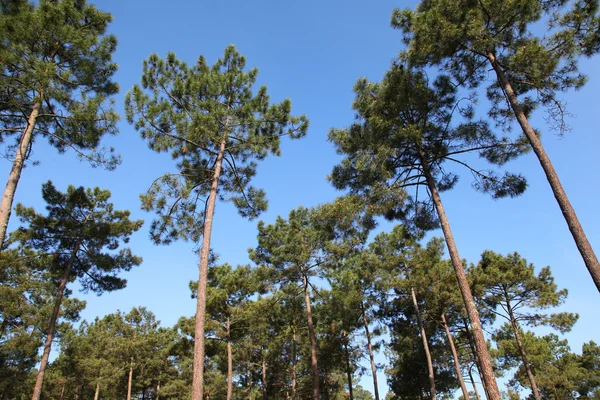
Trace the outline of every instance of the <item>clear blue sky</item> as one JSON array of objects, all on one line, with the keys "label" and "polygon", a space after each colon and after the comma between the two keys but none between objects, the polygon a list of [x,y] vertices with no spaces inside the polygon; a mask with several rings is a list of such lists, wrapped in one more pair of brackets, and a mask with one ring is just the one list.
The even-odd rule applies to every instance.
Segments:
[{"label": "clear blue sky", "polygon": [[[402,46],[399,33],[388,26],[393,7],[413,7],[415,3],[384,0],[373,2],[340,0],[320,1],[233,0],[227,1],[95,0],[94,4],[115,17],[109,31],[117,36],[119,43],[114,59],[120,66],[115,77],[122,91],[116,98],[118,111],[123,112],[123,95],[140,80],[142,61],[152,53],[162,56],[171,51],[190,64],[202,53],[211,64],[232,43],[246,56],[248,65],[259,67],[258,83],[267,85],[273,101],[291,98],[294,114],[306,114],[311,121],[307,138],[283,144],[282,157],[268,159],[260,165],[255,183],[266,190],[270,201],[269,211],[261,217],[268,222],[300,205],[311,206],[331,201],[337,194],[325,179],[339,158],[326,138],[329,128],[348,126],[352,121],[352,87],[357,78],[364,76],[378,81]],[[151,152],[135,130],[122,120],[119,135],[104,142],[116,147],[125,162],[113,173],[93,168],[76,160],[74,154],[59,155],[41,141],[35,144],[33,158],[41,162],[40,166],[25,168],[17,193],[17,201],[41,208],[41,184],[50,178],[63,191],[68,184],[100,187],[111,190],[116,208],[132,210],[134,218],[145,219],[147,223],[129,244],[135,253],[145,258],[142,267],[125,275],[129,282],[127,289],[101,296],[74,294],[88,301],[83,317],[88,320],[119,310],[127,311],[137,305],[147,306],[164,325],[173,325],[180,316],[192,316],[196,302],[189,297],[188,282],[198,277],[197,260],[190,243],[179,243],[166,247],[153,247],[148,238],[148,226],[153,216],[140,211],[138,195],[147,189],[152,180],[172,167],[170,157]],[[600,307],[600,298],[579,255],[536,159],[530,154],[510,165],[510,170],[523,172],[529,180],[529,190],[520,198],[495,201],[472,190],[469,174],[464,174],[456,190],[442,195],[461,256],[475,263],[484,249],[504,253],[517,251],[538,267],[550,265],[559,286],[569,288],[570,295],[564,309],[577,312],[582,316],[568,337],[573,350],[579,352],[583,342],[600,339],[597,311]],[[600,76],[591,74],[600,69],[597,57],[581,63],[582,70],[590,75],[590,80],[583,90],[565,95],[569,110],[577,116],[569,121],[573,130],[561,139],[547,130],[541,111],[534,115],[533,124],[544,133],[543,140],[593,246],[600,252],[600,210],[597,206],[600,188],[593,171],[598,169],[600,137],[598,130]],[[230,205],[217,204],[212,245],[223,261],[233,264],[249,263],[246,250],[256,244],[256,223],[243,220]],[[10,169],[9,161],[2,161],[0,172],[6,177]],[[369,387],[370,378],[362,381]],[[14,217],[10,227],[17,226]]]}]

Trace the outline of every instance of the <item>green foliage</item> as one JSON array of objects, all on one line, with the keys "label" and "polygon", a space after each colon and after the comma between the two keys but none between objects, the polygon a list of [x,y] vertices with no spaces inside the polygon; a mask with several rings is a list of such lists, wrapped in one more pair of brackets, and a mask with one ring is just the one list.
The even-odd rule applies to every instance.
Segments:
[{"label": "green foliage", "polygon": [[221,200],[233,202],[241,215],[251,219],[257,217],[267,206],[264,190],[253,188],[250,183],[256,172],[257,162],[269,154],[280,155],[280,137],[301,138],[309,127],[306,117],[291,117],[291,103],[288,99],[278,104],[271,104],[266,87],[260,87],[255,95],[252,91],[258,72],[256,68],[245,71],[246,59],[232,46],[225,48],[224,57],[218,60],[210,67],[202,55],[192,67],[179,60],[170,52],[164,60],[154,55],[144,62],[141,88],[137,85],[125,96],[127,118],[148,142],[149,147],[158,152],[169,152],[176,163],[176,172],[166,174],[156,180],[141,198],[144,210],[156,211],[157,217],[151,228],[152,239],[158,243],[168,243],[177,239],[199,241],[202,235],[205,215],[204,203],[198,200],[210,192],[217,156],[222,153],[224,162],[219,181]]},{"label": "green foliage", "polygon": [[369,198],[386,191],[398,192],[402,188],[415,188],[403,202],[401,197],[396,197],[396,204],[387,211],[388,218],[400,218],[421,229],[430,229],[436,227],[438,223],[430,200],[426,194],[419,197],[419,188],[426,185],[425,170],[430,170],[439,191],[451,189],[459,177],[443,166],[446,161],[468,168],[475,179],[473,185],[476,189],[491,194],[495,198],[520,195],[527,188],[523,176],[507,173],[501,176],[490,170],[481,170],[470,166],[460,158],[467,153],[474,153],[493,165],[501,165],[523,153],[527,148],[522,140],[516,141],[495,135],[483,121],[463,123],[457,126],[452,125],[452,117],[458,110],[468,117],[472,113],[469,105],[462,106],[456,96],[456,90],[448,76],[439,76],[430,87],[426,74],[412,69],[395,63],[379,84],[362,79],[357,82],[354,88],[356,96],[353,106],[358,121],[346,129],[332,129],[328,137],[336,146],[339,154],[346,156],[334,169],[330,178],[335,187],[339,189],[346,188]]},{"label": "green foliage", "polygon": [[550,271],[550,267],[542,268],[536,277],[533,265],[516,253],[503,256],[490,251],[485,251],[480,262],[473,272],[475,284],[483,286],[482,300],[485,306],[498,315],[510,321],[513,317],[516,322],[532,326],[547,325],[564,333],[569,331],[578,318],[577,314],[565,312],[551,314],[545,313],[540,313],[541,310],[561,305],[565,300],[568,293],[566,289],[558,290]]},{"label": "green foliage", "polygon": [[118,85],[111,80],[117,68],[111,59],[117,43],[115,36],[104,34],[113,17],[82,0],[42,0],[34,4],[28,1],[4,1],[0,7],[0,30],[2,37],[0,44],[0,86],[2,90],[0,97],[0,143],[13,135],[17,142],[8,145],[8,150],[15,151],[35,102],[42,104],[35,125],[34,138],[43,137],[60,152],[72,149],[82,158],[94,165],[103,165],[112,169],[118,165],[120,159],[112,154],[113,149],[98,149],[100,139],[106,134],[115,134],[118,115],[111,107],[110,97],[118,92]]},{"label": "green foliage", "polygon": [[[564,105],[557,97],[557,92],[581,88],[587,79],[578,70],[578,59],[582,56],[590,56],[600,50],[600,18],[597,0],[579,0],[575,1],[557,0],[548,1],[532,0],[517,1],[469,0],[429,0],[420,2],[415,11],[395,9],[392,18],[392,26],[402,30],[404,41],[408,46],[406,57],[413,65],[440,65],[455,78],[456,82],[471,87],[479,86],[488,73],[488,53],[494,54],[520,99],[527,115],[540,104],[547,107],[556,127],[562,132],[567,128],[564,119],[566,112]],[[494,81],[488,88],[488,96],[492,103],[490,114],[502,125],[507,125],[504,120],[512,115],[500,86]],[[540,29],[539,23],[547,23],[547,29]]]},{"label": "green foliage", "polygon": [[99,294],[125,287],[126,280],[117,276],[120,271],[129,271],[132,267],[140,264],[142,259],[132,254],[130,248],[118,249],[121,242],[127,243],[131,234],[139,229],[144,224],[142,220],[133,221],[129,220],[130,211],[114,210],[113,204],[108,202],[110,194],[108,190],[76,188],[70,185],[65,193],[58,191],[50,181],[43,185],[42,195],[47,204],[47,215],[38,214],[33,208],[27,208],[20,204],[16,205],[16,213],[24,225],[11,234],[11,240],[19,242],[24,248],[38,251],[50,258],[48,270],[56,276],[61,276],[70,258],[75,254],[69,281],[78,279],[83,291],[91,290]]}]

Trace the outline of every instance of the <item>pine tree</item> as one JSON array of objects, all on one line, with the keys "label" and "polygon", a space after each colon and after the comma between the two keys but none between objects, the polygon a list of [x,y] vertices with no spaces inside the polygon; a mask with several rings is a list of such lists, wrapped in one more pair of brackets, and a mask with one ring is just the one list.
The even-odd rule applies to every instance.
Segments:
[{"label": "pine tree", "polygon": [[[578,70],[579,57],[596,54],[600,49],[600,14],[597,0],[579,0],[570,2],[563,0],[528,0],[512,2],[488,0],[470,1],[434,0],[421,2],[415,11],[395,9],[392,19],[392,25],[403,30],[405,43],[409,45],[407,58],[415,65],[440,65],[455,77],[456,83],[471,87],[479,86],[487,74],[489,65],[495,71],[497,80],[486,89],[492,104],[490,115],[502,126],[508,126],[506,118],[516,119],[542,167],[570,231],[596,286],[600,292],[600,265],[537,133],[529,122],[530,113],[539,105],[547,107],[550,118],[562,133],[565,129],[565,105],[558,96],[559,92],[582,87],[587,79]],[[539,36],[535,27],[541,20],[548,23],[547,35]]]},{"label": "pine tree", "polygon": [[[467,117],[472,111],[468,105],[460,106],[455,96],[456,91],[448,77],[441,75],[430,88],[425,73],[412,70],[396,62],[378,85],[361,78],[355,86],[356,98],[352,107],[357,111],[357,122],[347,129],[334,129],[329,134],[329,139],[336,144],[338,152],[347,156],[332,170],[331,179],[335,187],[341,189],[347,188],[353,193],[360,193],[376,199],[401,188],[414,189],[413,194],[405,199],[399,198],[396,206],[388,212],[388,217],[402,218],[420,231],[441,225],[466,309],[483,372],[483,379],[493,400],[500,399],[479,316],[441,199],[439,192],[451,189],[459,178],[444,168],[445,161],[466,167],[476,179],[474,185],[479,190],[490,193],[496,198],[520,195],[526,188],[524,177],[507,173],[501,177],[492,171],[475,169],[460,157],[473,152],[492,164],[501,165],[524,152],[524,143],[495,135],[484,122],[470,121],[457,126],[451,124],[455,110],[462,110]],[[421,186],[426,187],[425,201],[419,191]]]},{"label": "pine tree", "polygon": [[118,91],[118,85],[111,80],[118,66],[110,60],[116,47],[116,37],[104,34],[112,17],[81,0],[42,0],[34,4],[28,1],[8,1],[0,3],[0,29],[2,36],[0,47],[0,92],[0,143],[14,136],[15,142],[7,145],[7,150],[15,156],[3,195],[0,210],[0,249],[4,243],[15,193],[23,168],[31,153],[34,141],[44,138],[61,153],[71,149],[81,158],[89,161],[93,165],[104,165],[111,169],[118,165],[119,159],[105,150],[98,150],[100,139],[106,134],[115,134],[118,116],[108,99]]},{"label": "pine tree", "polygon": [[531,385],[533,395],[536,400],[541,400],[541,395],[534,374],[531,368],[521,334],[521,323],[531,326],[548,325],[562,332],[569,331],[578,318],[577,314],[565,312],[550,314],[542,314],[539,310],[558,306],[564,302],[568,293],[566,289],[558,290],[550,271],[550,267],[543,268],[536,277],[534,270],[534,265],[530,264],[517,253],[512,254],[505,257],[490,251],[482,253],[482,260],[474,272],[475,278],[484,287],[483,302],[493,312],[507,320],[510,325],[522,359],[523,365]]},{"label": "pine tree", "polygon": [[113,209],[113,204],[108,202],[111,193],[97,188],[93,189],[76,188],[70,185],[66,193],[59,192],[50,181],[42,187],[42,195],[47,204],[48,215],[37,214],[33,208],[27,208],[18,203],[16,212],[24,226],[13,233],[15,241],[20,242],[22,246],[43,252],[51,256],[50,270],[58,284],[54,308],[49,321],[44,350],[33,393],[32,400],[39,400],[52,342],[63,296],[68,283],[77,279],[83,290],[90,290],[99,293],[125,288],[126,280],[117,276],[120,271],[127,271],[142,262],[141,258],[134,256],[128,248],[117,250],[122,241],[127,243],[130,235],[142,226],[143,221],[129,221],[129,211],[118,211]]},{"label": "pine tree", "polygon": [[[252,219],[265,210],[267,205],[264,191],[251,186],[250,181],[256,173],[256,160],[262,160],[269,154],[279,155],[280,137],[300,138],[305,134],[308,124],[306,117],[291,117],[291,103],[288,99],[278,104],[271,104],[265,87],[261,87],[256,94],[251,91],[257,77],[257,69],[245,70],[246,59],[232,46],[225,48],[224,58],[218,59],[211,68],[202,55],[192,68],[169,53],[164,61],[154,54],[143,64],[142,87],[136,85],[126,96],[126,109],[128,119],[149,143],[150,148],[158,152],[169,152],[176,161],[177,172],[165,174],[154,182],[146,194],[142,195],[143,209],[157,212],[157,219],[152,223],[151,236],[156,243],[167,243],[179,239],[201,242],[195,339],[193,400],[203,399],[204,343],[206,292],[211,235],[216,199],[232,201],[242,216]],[[205,203],[201,200],[204,196],[208,197]]]}]

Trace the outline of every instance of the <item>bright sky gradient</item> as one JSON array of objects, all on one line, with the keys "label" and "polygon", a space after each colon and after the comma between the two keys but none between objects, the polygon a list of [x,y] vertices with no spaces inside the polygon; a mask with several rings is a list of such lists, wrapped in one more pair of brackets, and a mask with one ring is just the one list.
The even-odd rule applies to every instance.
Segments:
[{"label": "bright sky gradient", "polygon": [[[255,184],[265,189],[270,201],[269,210],[260,218],[268,222],[300,205],[311,206],[328,202],[338,195],[325,179],[339,158],[326,138],[329,128],[348,126],[352,121],[353,84],[359,76],[378,81],[402,46],[400,32],[390,28],[389,21],[393,7],[414,7],[414,2],[381,0],[370,2],[352,0],[304,1],[260,0],[199,1],[184,0],[95,0],[94,4],[115,17],[109,31],[117,36],[119,43],[114,59],[120,66],[115,78],[122,90],[116,98],[118,112],[123,113],[123,95],[140,81],[142,61],[152,53],[164,57],[169,50],[192,65],[201,53],[212,63],[221,56],[226,45],[233,44],[246,56],[248,66],[259,68],[258,84],[267,84],[273,101],[292,98],[293,114],[306,114],[311,122],[306,139],[283,142],[281,158],[270,158],[260,164]],[[115,172],[107,172],[77,161],[73,153],[60,155],[40,140],[34,145],[33,158],[42,164],[25,168],[15,200],[42,211],[41,184],[50,178],[61,191],[69,184],[110,189],[116,209],[131,209],[134,218],[146,219],[146,224],[129,243],[134,253],[144,258],[143,265],[124,276],[130,281],[126,289],[99,297],[74,293],[88,302],[82,318],[90,320],[97,316],[142,305],[153,311],[164,326],[172,326],[180,316],[192,316],[195,310],[195,301],[190,298],[187,282],[198,277],[197,260],[192,243],[177,243],[168,247],[156,247],[148,239],[148,227],[153,215],[140,211],[138,195],[146,190],[153,180],[174,166],[168,155],[152,153],[135,130],[122,119],[119,135],[104,142],[115,147],[123,157],[123,163]],[[517,251],[539,268],[550,265],[559,287],[568,287],[570,294],[564,309],[580,313],[580,320],[567,336],[573,351],[580,352],[582,343],[591,340],[600,341],[600,326],[597,321],[600,298],[582,261],[535,157],[530,154],[509,165],[510,170],[523,172],[529,180],[529,188],[521,198],[495,201],[471,189],[470,174],[463,172],[458,188],[442,195],[461,256],[475,263],[484,249],[490,249],[504,254]],[[540,110],[531,121],[543,134],[543,141],[593,246],[600,253],[600,209],[597,205],[600,188],[593,172],[600,166],[598,129],[600,78],[599,57],[581,62],[581,69],[591,77],[584,90],[564,95],[569,110],[577,116],[569,120],[573,130],[561,139],[548,130]],[[247,249],[256,245],[256,221],[249,222],[241,218],[230,205],[217,204],[212,244],[221,261],[233,264],[248,263]],[[1,161],[0,172],[5,180],[10,169],[10,161]],[[371,388],[370,376],[361,379],[364,387]],[[12,218],[10,228],[16,228],[17,220]],[[385,386],[383,374],[379,381]]]}]

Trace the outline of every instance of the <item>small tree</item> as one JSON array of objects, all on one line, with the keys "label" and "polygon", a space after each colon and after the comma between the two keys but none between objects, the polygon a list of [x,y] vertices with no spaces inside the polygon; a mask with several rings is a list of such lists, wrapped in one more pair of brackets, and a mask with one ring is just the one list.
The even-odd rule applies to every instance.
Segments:
[{"label": "small tree", "polygon": [[[151,226],[151,236],[155,242],[165,244],[177,239],[190,240],[196,243],[201,242],[195,336],[193,400],[202,400],[203,394],[204,344],[206,294],[211,234],[216,200],[232,201],[242,216],[252,219],[265,210],[267,205],[264,191],[251,186],[250,182],[256,173],[256,160],[263,160],[269,153],[279,155],[280,137],[300,138],[306,133],[308,123],[305,117],[291,117],[291,103],[288,99],[278,104],[271,104],[265,87],[261,87],[255,95],[252,91],[258,72],[256,68],[245,72],[245,58],[232,46],[228,46],[223,57],[210,68],[202,55],[192,68],[177,59],[172,52],[164,60],[153,54],[143,65],[142,87],[136,85],[126,96],[126,109],[128,119],[149,143],[150,148],[158,152],[171,152],[172,157],[177,160],[177,172],[165,174],[154,182],[147,193],[141,196],[144,210],[154,210],[158,217]],[[208,195],[206,202],[200,199]]]},{"label": "small tree", "polygon": [[[488,64],[495,71],[497,80],[488,87],[488,96],[492,104],[490,115],[503,126],[508,126],[506,119],[512,117],[516,119],[542,167],[570,231],[596,286],[600,292],[600,265],[539,137],[528,121],[531,112],[540,105],[548,107],[550,119],[562,133],[567,128],[564,119],[566,113],[565,104],[556,96],[559,92],[582,87],[587,79],[577,70],[580,56],[591,56],[600,50],[600,20],[598,0],[545,0],[504,1],[486,0],[472,1],[434,0],[421,2],[416,10],[394,10],[392,25],[403,30],[405,43],[409,45],[407,56],[411,63],[419,65],[441,65],[454,76],[458,84],[473,87],[480,85],[488,73]],[[548,24],[548,30],[534,28],[537,23],[545,20]],[[539,31],[549,32],[541,37]]]},{"label": "small tree", "polygon": [[118,163],[118,158],[97,149],[101,138],[106,134],[115,134],[118,116],[107,103],[107,99],[118,92],[118,85],[111,80],[118,66],[110,60],[116,47],[116,37],[104,34],[112,17],[81,0],[41,0],[35,5],[28,1],[5,1],[0,4],[0,31],[4,32],[0,48],[0,86],[2,90],[0,97],[0,143],[13,135],[17,142],[8,146],[8,151],[14,153],[14,160],[3,195],[0,210],[0,249],[5,240],[15,192],[24,166],[31,153],[32,145],[36,139],[44,138],[61,153],[71,149],[94,165],[103,165],[113,169]]},{"label": "small tree", "polygon": [[76,188],[70,185],[66,193],[59,192],[50,181],[42,187],[42,195],[47,204],[48,215],[37,214],[33,208],[26,208],[19,203],[16,208],[17,214],[25,225],[13,233],[14,239],[26,247],[41,251],[51,256],[51,262],[48,267],[53,274],[57,287],[55,304],[49,321],[44,350],[33,393],[32,400],[39,400],[41,393],[44,374],[47,365],[62,299],[68,283],[77,280],[84,291],[92,290],[98,294],[124,288],[127,281],[117,275],[121,271],[127,271],[142,262],[141,258],[134,256],[128,248],[116,251],[122,242],[127,243],[130,235],[142,226],[143,221],[129,221],[129,211],[113,210],[113,204],[108,202],[111,193],[97,188],[93,189]]},{"label": "small tree", "polygon": [[540,400],[540,394],[533,371],[529,362],[521,334],[521,323],[531,326],[549,325],[562,332],[569,331],[578,318],[577,314],[564,312],[551,314],[541,314],[539,310],[558,306],[565,301],[567,294],[567,289],[558,290],[550,271],[550,267],[544,267],[536,277],[534,270],[534,265],[530,264],[517,253],[512,254],[505,257],[490,251],[482,253],[482,259],[474,272],[475,278],[484,289],[483,298],[483,303],[499,316],[507,320],[512,330],[526,372],[531,385],[534,398]]}]

